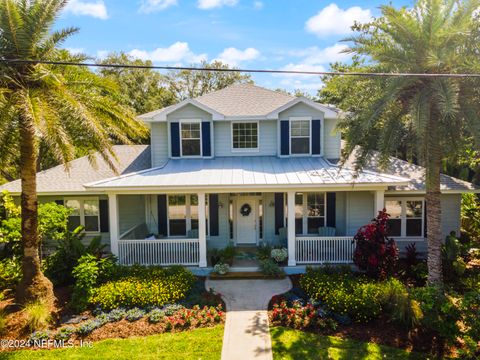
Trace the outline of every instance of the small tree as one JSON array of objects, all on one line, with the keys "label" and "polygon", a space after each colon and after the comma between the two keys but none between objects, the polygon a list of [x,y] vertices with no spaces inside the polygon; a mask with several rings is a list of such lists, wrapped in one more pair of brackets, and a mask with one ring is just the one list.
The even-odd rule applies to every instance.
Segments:
[{"label": "small tree", "polygon": [[393,273],[397,263],[399,251],[395,241],[387,236],[387,221],[389,217],[385,209],[378,213],[377,217],[373,219],[370,223],[361,227],[353,239],[356,243],[356,248],[353,257],[353,261],[361,270],[365,270],[371,277],[382,279]]}]

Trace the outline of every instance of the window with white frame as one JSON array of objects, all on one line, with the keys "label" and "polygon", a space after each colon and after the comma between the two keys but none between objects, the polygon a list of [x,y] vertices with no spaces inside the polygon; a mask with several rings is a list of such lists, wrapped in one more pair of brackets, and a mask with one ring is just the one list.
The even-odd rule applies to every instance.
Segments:
[{"label": "window with white frame", "polygon": [[232,122],[232,149],[237,151],[258,150],[258,122]]},{"label": "window with white frame", "polygon": [[300,119],[290,119],[290,154],[296,155],[305,154],[310,154],[310,150],[311,120],[304,118]]},{"label": "window with white frame", "polygon": [[326,193],[322,192],[309,192],[307,193],[295,193],[295,222],[296,234],[318,234],[318,228],[326,225]]},{"label": "window with white frame", "polygon": [[397,198],[395,199],[389,199],[385,201],[385,208],[390,217],[388,221],[388,232],[389,236],[408,237],[423,237],[424,231],[424,203],[423,199],[404,198],[406,199]]},{"label": "window with white frame", "polygon": [[[198,196],[194,194],[187,195],[185,194],[168,195],[168,218],[169,236],[186,236],[190,230],[197,230],[199,224],[198,215],[199,217],[198,206]],[[206,203],[206,213],[208,213],[208,203]]]},{"label": "window with white frame", "polygon": [[186,122],[181,122],[181,146],[182,156],[201,156],[201,124],[199,121],[195,122],[188,122],[184,121]]},{"label": "window with white frame", "polygon": [[72,231],[79,226],[84,226],[86,232],[100,232],[100,219],[99,202],[98,198],[90,198],[88,199],[65,199],[64,201],[65,207],[69,208],[73,212],[69,215],[68,224],[68,228]]}]

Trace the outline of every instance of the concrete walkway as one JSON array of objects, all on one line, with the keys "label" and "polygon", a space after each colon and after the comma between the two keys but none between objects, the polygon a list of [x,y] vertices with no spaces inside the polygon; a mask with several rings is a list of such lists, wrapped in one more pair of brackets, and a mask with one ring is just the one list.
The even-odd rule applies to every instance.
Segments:
[{"label": "concrete walkway", "polygon": [[268,319],[268,304],[272,296],[286,292],[293,287],[288,277],[282,280],[213,280],[207,279],[205,285],[207,290],[211,288],[221,294],[226,304],[227,310],[222,352],[222,360],[272,360],[272,355]]}]

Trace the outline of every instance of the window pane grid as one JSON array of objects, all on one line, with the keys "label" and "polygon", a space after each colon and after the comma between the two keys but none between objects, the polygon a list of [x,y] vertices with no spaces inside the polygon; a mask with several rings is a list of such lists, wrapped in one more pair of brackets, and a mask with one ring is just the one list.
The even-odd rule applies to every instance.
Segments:
[{"label": "window pane grid", "polygon": [[200,123],[196,122],[192,123],[184,122],[181,125],[182,150],[182,156],[200,156],[201,140],[201,134]]},{"label": "window pane grid", "polygon": [[232,123],[232,131],[233,149],[258,149],[258,123]]},{"label": "window pane grid", "polygon": [[291,150],[291,154],[308,154],[310,151],[310,121],[306,120],[296,120],[290,122],[290,134]]},{"label": "window pane grid", "polygon": [[390,217],[388,221],[388,232],[389,236],[408,237],[419,237],[423,236],[424,219],[423,200],[415,200],[401,199],[399,200],[385,200],[385,207]]}]

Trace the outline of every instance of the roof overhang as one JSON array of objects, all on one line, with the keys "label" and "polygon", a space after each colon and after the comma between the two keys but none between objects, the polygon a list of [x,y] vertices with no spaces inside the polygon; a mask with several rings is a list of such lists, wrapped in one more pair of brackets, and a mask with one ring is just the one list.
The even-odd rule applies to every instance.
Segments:
[{"label": "roof overhang", "polygon": [[187,99],[172,106],[166,108],[162,110],[148,114],[140,115],[138,118],[143,121],[148,123],[149,122],[163,122],[167,121],[167,116],[175,111],[180,109],[188,105],[192,105],[202,110],[211,114],[213,120],[224,120],[225,116],[205,105],[199,102],[194,99]]},{"label": "roof overhang", "polygon": [[289,102],[266,115],[267,119],[278,119],[280,113],[300,103],[303,103],[315,109],[324,113],[325,118],[337,119],[340,116],[338,112],[326,106],[313,101],[307,98],[302,96],[303,97],[298,97]]}]

